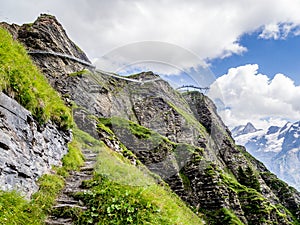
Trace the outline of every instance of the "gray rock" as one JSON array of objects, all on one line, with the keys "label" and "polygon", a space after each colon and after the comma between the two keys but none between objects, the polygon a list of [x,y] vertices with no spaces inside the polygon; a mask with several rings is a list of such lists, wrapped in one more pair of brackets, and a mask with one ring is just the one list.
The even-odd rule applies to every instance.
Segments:
[{"label": "gray rock", "polygon": [[38,128],[38,125],[33,119],[30,112],[24,108],[15,101],[1,92],[0,95],[0,186],[2,190],[17,190],[24,194],[27,198],[38,189],[36,182],[39,177],[45,173],[49,173],[53,165],[60,165],[60,161],[63,155],[67,153],[67,144],[70,140],[70,135],[58,130],[54,124],[47,123],[41,132]]}]

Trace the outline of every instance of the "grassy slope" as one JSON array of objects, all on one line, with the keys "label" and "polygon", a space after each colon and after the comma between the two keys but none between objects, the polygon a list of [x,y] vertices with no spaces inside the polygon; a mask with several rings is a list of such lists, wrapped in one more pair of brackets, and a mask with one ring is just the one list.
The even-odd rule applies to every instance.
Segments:
[{"label": "grassy slope", "polygon": [[72,118],[70,109],[65,106],[58,93],[52,88],[44,77],[32,62],[25,49],[22,45],[12,39],[11,35],[4,29],[0,27],[0,90],[15,98],[18,102],[30,111],[31,111],[36,120],[41,124],[45,123],[50,119],[63,128],[68,129],[72,124]]},{"label": "grassy slope", "polygon": [[163,186],[157,185],[152,176],[147,170],[141,170],[131,164],[128,159],[117,153],[112,151],[102,143],[97,141],[82,131],[76,131],[74,134],[75,139],[79,140],[83,148],[91,148],[99,153],[97,166],[94,179],[85,184],[90,188],[90,192],[80,193],[76,196],[86,203],[89,207],[87,211],[80,215],[76,215],[78,224],[87,224],[101,221],[101,224],[186,224],[202,224],[201,219],[192,212],[176,195],[171,192],[169,188]]},{"label": "grassy slope", "polygon": [[[253,171],[247,172],[247,169],[244,175],[247,182],[243,182],[239,179],[219,169],[215,169],[211,167],[207,172],[208,175],[214,177],[217,173],[220,177],[220,186],[224,186],[236,193],[237,197],[242,204],[242,208],[244,211],[247,218],[251,224],[256,224],[263,221],[267,223],[274,222],[271,215],[276,215],[282,221],[287,221],[287,215],[292,216],[288,210],[281,205],[272,205],[260,192],[260,186],[257,177]],[[139,125],[131,121],[116,117],[112,118],[100,118],[99,128],[106,130],[109,133],[113,133],[109,128],[113,127],[115,131],[119,128],[123,128],[122,133],[128,134],[129,133],[141,139],[153,139],[157,141],[162,140],[169,141],[155,132]],[[211,224],[243,224],[233,212],[225,208],[213,211],[204,210],[200,208],[200,211],[206,215],[206,219]],[[195,153],[196,147],[190,146],[192,152],[195,156],[199,153],[198,158],[194,158],[201,160],[201,149],[198,149]],[[185,175],[186,174],[181,174],[182,177],[185,183],[191,183]],[[292,224],[298,224],[296,218]],[[175,149],[176,144],[173,143]],[[187,149],[188,145],[184,148]],[[172,151],[171,147],[170,151]],[[127,175],[126,179],[128,179]]]}]

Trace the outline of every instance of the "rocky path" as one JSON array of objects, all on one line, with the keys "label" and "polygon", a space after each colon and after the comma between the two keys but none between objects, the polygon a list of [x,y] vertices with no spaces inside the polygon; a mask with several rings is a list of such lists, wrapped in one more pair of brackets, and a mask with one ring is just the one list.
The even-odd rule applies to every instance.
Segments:
[{"label": "rocky path", "polygon": [[72,211],[77,210],[85,210],[86,208],[83,203],[77,200],[72,197],[74,193],[84,191],[84,189],[81,185],[83,181],[91,179],[93,177],[93,173],[96,160],[97,154],[90,150],[86,149],[82,151],[85,158],[85,165],[79,169],[81,171],[71,171],[70,176],[66,179],[66,183],[64,188],[61,193],[57,198],[56,203],[53,207],[53,213],[49,216],[45,222],[46,225],[71,225],[73,221],[72,218]]}]

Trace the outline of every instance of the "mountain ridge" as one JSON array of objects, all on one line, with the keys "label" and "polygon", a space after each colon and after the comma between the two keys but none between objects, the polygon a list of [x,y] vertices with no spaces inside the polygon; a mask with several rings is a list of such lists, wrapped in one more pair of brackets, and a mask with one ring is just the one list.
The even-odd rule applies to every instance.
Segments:
[{"label": "mountain ridge", "polygon": [[299,166],[299,148],[300,144],[299,139],[300,121],[292,123],[288,121],[283,127],[275,126],[271,126],[265,131],[260,130],[252,133],[244,133],[235,135],[235,138],[238,144],[245,145],[248,151],[259,159],[266,164],[267,167],[281,178],[299,190],[300,188],[300,183],[297,164]]}]

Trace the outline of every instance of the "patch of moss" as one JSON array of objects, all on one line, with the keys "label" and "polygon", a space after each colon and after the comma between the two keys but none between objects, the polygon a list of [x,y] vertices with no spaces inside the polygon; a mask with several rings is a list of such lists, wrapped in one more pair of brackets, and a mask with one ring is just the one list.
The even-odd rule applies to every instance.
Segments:
[{"label": "patch of moss", "polygon": [[98,140],[97,140],[85,132],[81,130],[76,128],[77,129],[73,129],[73,134],[75,139],[77,143],[80,147],[81,149],[84,148],[96,148],[94,149],[96,152],[98,147],[104,145],[103,143]]},{"label": "patch of moss", "polygon": [[239,166],[238,171],[238,180],[240,183],[241,184],[246,186],[250,188],[252,188],[260,192],[260,184],[258,180],[256,173],[255,175],[251,167],[247,166],[248,167],[244,170],[241,166]]},{"label": "patch of moss", "polygon": [[68,75],[72,77],[77,76],[82,76],[84,74],[89,74],[90,72],[86,69],[85,69],[72,73],[71,73]]},{"label": "patch of moss", "polygon": [[209,224],[214,225],[224,224],[225,225],[244,225],[244,223],[230,210],[226,208],[224,208],[214,211],[210,211],[204,210],[203,212],[206,216],[207,214],[207,219],[209,223]]},{"label": "patch of moss", "polygon": [[[261,194],[256,190],[252,188],[249,188],[241,184],[237,181],[226,174],[221,173],[222,181],[226,186],[236,193],[238,197],[245,215],[250,225],[251,224],[260,224],[262,220],[267,223],[272,223],[274,219],[274,215],[280,222],[288,223],[287,214],[288,214],[288,210],[282,206],[278,209],[278,206],[273,205]],[[280,212],[284,209],[285,214]]]},{"label": "patch of moss", "polygon": [[173,103],[169,102],[168,103],[171,108],[172,108],[182,116],[183,116],[188,124],[191,125],[199,131],[200,133],[201,134],[205,136],[207,134],[206,132],[206,128],[195,118],[193,114],[191,114],[184,110],[174,105]]},{"label": "patch of moss", "polygon": [[182,172],[179,173],[179,174],[182,180],[184,187],[184,189],[189,191],[190,189],[191,191],[191,184],[189,178]]},{"label": "patch of moss", "polygon": [[[113,117],[111,118],[99,118],[100,124],[98,124],[99,128],[101,126],[102,130],[106,128],[102,126],[104,125],[110,127],[114,127],[112,126],[119,127],[129,129],[130,132],[137,137],[141,139],[148,139],[155,133],[150,130],[138,124],[131,121],[126,120],[119,117]],[[107,132],[111,133],[111,130],[107,130]]]}]

